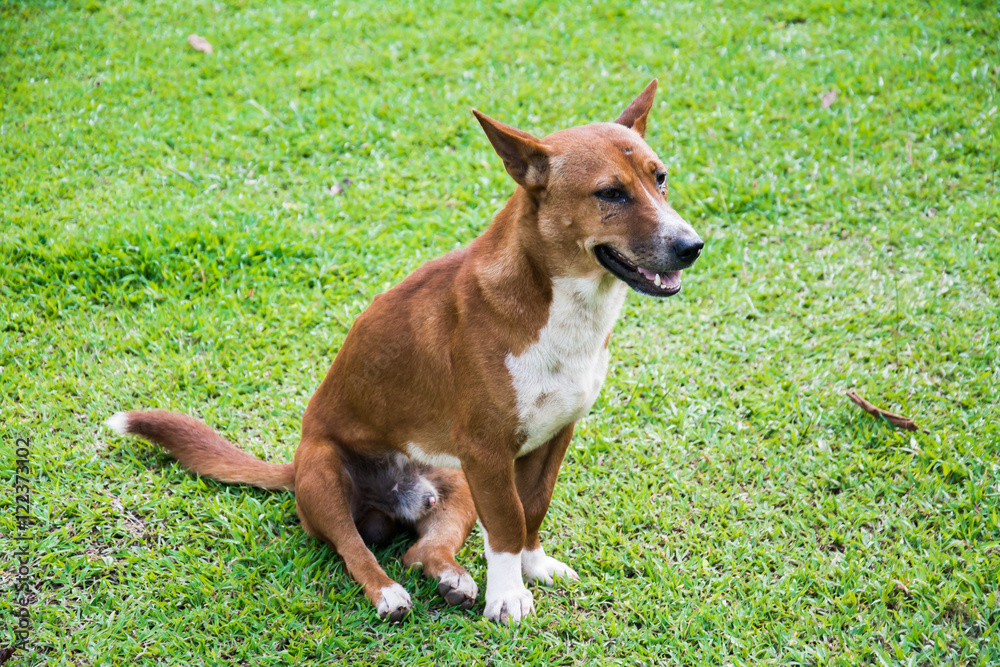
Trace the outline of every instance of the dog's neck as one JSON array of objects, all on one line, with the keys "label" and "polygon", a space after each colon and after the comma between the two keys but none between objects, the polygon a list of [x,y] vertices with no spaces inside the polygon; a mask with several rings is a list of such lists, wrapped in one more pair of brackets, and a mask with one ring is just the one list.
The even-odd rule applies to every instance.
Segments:
[{"label": "dog's neck", "polygon": [[501,271],[508,270],[513,274],[528,270],[533,274],[552,275],[542,245],[542,238],[538,225],[538,216],[539,208],[537,200],[519,186],[500,211],[496,213],[492,222],[476,241],[477,266],[482,267],[487,266]]},{"label": "dog's neck", "polygon": [[531,326],[543,323],[552,295],[552,275],[545,255],[537,225],[538,205],[528,193],[518,187],[484,232],[469,246],[472,273],[483,297],[487,304],[510,322],[523,322]]},{"label": "dog's neck", "polygon": [[[554,257],[549,257],[549,250],[539,226],[539,208],[536,200],[519,186],[487,229],[470,246],[473,273],[484,300],[513,327],[523,328],[528,338],[524,343],[530,343],[548,320],[550,307],[555,297],[554,291],[571,289],[573,301],[585,310],[597,313],[612,311],[616,317],[627,289],[626,285],[607,272],[601,271],[584,276],[567,275]],[[588,314],[581,312],[581,316],[588,319]]]}]

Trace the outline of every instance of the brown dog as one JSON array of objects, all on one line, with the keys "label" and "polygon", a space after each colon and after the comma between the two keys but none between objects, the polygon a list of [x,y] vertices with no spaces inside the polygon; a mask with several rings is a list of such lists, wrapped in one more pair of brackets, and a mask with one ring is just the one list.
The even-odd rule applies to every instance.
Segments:
[{"label": "brown dog", "polygon": [[571,128],[539,139],[473,111],[518,188],[484,233],[465,248],[428,263],[373,302],[357,320],[304,414],[301,441],[292,464],[269,464],[240,451],[201,422],[179,414],[158,411],[117,413],[107,423],[116,430],[158,442],[191,471],[219,480],[294,491],[303,528],[335,548],[382,617],[397,622],[412,608],[408,593],[385,574],[365,544],[390,538],[400,528],[413,528],[420,538],[403,556],[404,565],[420,564],[449,604],[470,608],[477,596],[476,584],[454,557],[479,516],[483,529],[487,562],[486,617],[515,624],[531,612],[534,600],[523,579],[551,584],[555,578],[577,578],[574,570],[544,553],[538,535],[576,421],[586,413],[598,395],[607,370],[608,341],[628,287],[652,296],[670,296],[680,291],[680,275],[698,256],[704,243],[666,202],[666,170],[642,137],[657,85],[655,79],[614,122]]}]

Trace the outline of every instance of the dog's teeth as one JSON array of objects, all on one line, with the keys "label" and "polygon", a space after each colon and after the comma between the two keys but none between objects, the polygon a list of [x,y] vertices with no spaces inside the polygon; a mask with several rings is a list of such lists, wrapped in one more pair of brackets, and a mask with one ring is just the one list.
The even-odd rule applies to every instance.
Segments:
[{"label": "dog's teeth", "polygon": [[658,274],[655,274],[654,282],[656,286],[660,287],[661,285],[661,281],[660,274],[656,273]]}]

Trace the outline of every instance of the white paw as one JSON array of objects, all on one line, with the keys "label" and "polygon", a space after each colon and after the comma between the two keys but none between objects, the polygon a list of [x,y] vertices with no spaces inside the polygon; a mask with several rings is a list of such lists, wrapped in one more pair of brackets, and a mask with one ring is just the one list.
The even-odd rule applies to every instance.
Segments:
[{"label": "white paw", "polygon": [[579,576],[572,568],[558,560],[545,555],[543,549],[540,548],[532,551],[523,551],[521,555],[521,562],[523,575],[528,582],[538,582],[548,586],[552,586],[556,579],[571,580],[579,580]]},{"label": "white paw", "polygon": [[493,597],[488,589],[484,615],[488,620],[505,624],[516,624],[533,612],[533,594],[521,585],[522,587],[505,590]]},{"label": "white paw", "polygon": [[448,570],[439,577],[438,589],[439,593],[449,605],[458,606],[464,609],[470,609],[475,603],[478,593],[477,585],[471,576],[465,570]]},{"label": "white paw", "polygon": [[410,597],[403,587],[399,583],[395,583],[390,586],[380,589],[381,596],[376,605],[377,610],[380,618],[387,621],[394,623],[400,622],[408,613],[412,607],[412,603]]},{"label": "white paw", "polygon": [[491,548],[489,536],[483,526],[484,544],[484,553],[487,563],[487,575],[484,616],[491,621],[507,624],[516,624],[533,612],[533,597],[531,592],[525,588],[522,576],[521,553],[496,552]]}]

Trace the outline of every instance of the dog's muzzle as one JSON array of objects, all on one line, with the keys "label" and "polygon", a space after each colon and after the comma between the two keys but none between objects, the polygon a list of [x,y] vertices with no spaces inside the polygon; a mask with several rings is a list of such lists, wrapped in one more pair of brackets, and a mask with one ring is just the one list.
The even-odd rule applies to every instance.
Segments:
[{"label": "dog's muzzle", "polygon": [[661,297],[672,296],[681,291],[681,272],[692,265],[702,252],[705,243],[696,235],[674,239],[670,244],[638,244],[628,256],[623,252],[607,244],[599,245],[594,248],[595,257],[604,268],[638,292],[648,295]]}]

